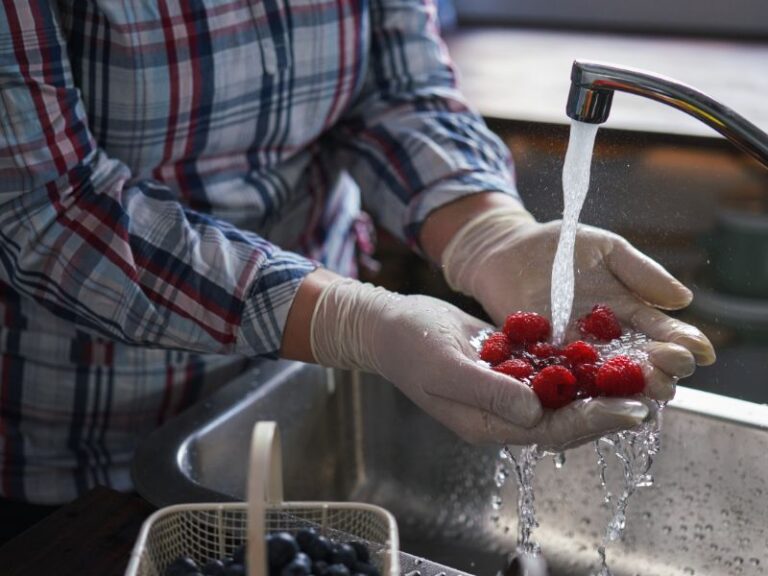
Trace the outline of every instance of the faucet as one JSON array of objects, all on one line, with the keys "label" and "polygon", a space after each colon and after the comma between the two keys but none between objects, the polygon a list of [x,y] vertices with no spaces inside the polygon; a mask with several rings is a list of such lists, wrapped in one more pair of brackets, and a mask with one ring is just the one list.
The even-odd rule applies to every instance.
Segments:
[{"label": "faucet", "polygon": [[666,77],[644,71],[594,62],[576,60],[573,64],[571,74],[571,85],[566,108],[567,116],[578,121],[596,124],[604,123],[609,116],[614,91],[627,92],[658,101],[678,109],[696,118],[716,130],[738,147],[752,156],[768,168],[768,134],[732,110],[696,89]]}]

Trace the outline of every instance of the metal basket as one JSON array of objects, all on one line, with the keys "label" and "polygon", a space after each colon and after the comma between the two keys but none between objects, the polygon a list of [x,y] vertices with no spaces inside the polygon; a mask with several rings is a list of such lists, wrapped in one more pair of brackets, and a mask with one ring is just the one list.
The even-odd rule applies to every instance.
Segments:
[{"label": "metal basket", "polygon": [[235,549],[247,541],[248,576],[267,576],[265,534],[274,531],[295,532],[302,528],[313,527],[334,542],[359,541],[367,545],[371,553],[371,560],[385,576],[399,576],[398,548],[399,540],[396,522],[392,514],[380,507],[363,503],[339,502],[283,502],[282,461],[279,432],[275,422],[260,422],[255,425],[252,437],[248,486],[248,502],[219,504],[208,503],[177,505],[161,509],[146,519],[133,550],[125,576],[163,576],[167,567],[179,556],[189,556],[201,564],[209,560],[231,556]]}]

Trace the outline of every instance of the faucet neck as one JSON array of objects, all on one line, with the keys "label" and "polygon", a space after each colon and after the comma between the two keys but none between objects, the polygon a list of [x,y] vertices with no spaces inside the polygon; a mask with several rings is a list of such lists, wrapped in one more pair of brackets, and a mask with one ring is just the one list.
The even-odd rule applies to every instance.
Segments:
[{"label": "faucet neck", "polygon": [[755,158],[768,168],[768,134],[726,106],[692,87],[663,76],[640,70],[619,67],[602,63],[577,61],[572,65],[571,84],[566,110],[569,117],[576,120],[591,123],[602,123],[606,121],[610,112],[613,92],[618,91],[631,93],[663,103],[692,116],[716,130],[741,149]]}]

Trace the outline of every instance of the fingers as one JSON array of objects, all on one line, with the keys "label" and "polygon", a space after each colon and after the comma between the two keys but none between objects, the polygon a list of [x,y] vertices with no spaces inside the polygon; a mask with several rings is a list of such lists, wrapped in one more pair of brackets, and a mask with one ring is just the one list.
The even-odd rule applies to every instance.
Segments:
[{"label": "fingers", "polygon": [[677,344],[662,342],[651,342],[645,346],[649,362],[643,365],[643,369],[646,385],[645,393],[650,397],[662,401],[673,399],[678,380],[692,375],[696,365],[694,356],[689,350]]},{"label": "fingers", "polygon": [[520,445],[537,444],[543,449],[561,451],[618,431],[635,427],[649,416],[649,406],[638,400],[596,398],[580,400],[558,410],[545,412],[537,424],[529,428],[517,425],[479,408],[437,396],[425,395],[413,399],[427,412],[466,441],[473,444],[499,443]]},{"label": "fingers", "polygon": [[518,380],[491,370],[485,366],[469,358],[459,358],[451,370],[445,372],[442,379],[426,383],[422,386],[428,394],[463,404],[469,407],[477,408],[499,417],[512,424],[527,427],[535,425],[542,418],[542,408],[538,398],[533,390]]},{"label": "fingers", "polygon": [[608,267],[627,288],[641,299],[651,305],[659,308],[672,310],[684,308],[690,304],[692,297],[692,292],[665,270],[661,265],[638,250],[621,237],[613,245],[613,249],[606,255],[605,260]]},{"label": "fingers", "polygon": [[692,353],[686,348],[677,344],[665,342],[653,342],[645,345],[645,351],[648,353],[649,361],[665,373],[678,378],[685,378],[691,376],[695,370],[696,362]]},{"label": "fingers", "polygon": [[592,398],[574,402],[558,410],[546,412],[539,423],[532,428],[522,431],[517,440],[508,439],[509,443],[526,444],[537,443],[542,448],[550,450],[561,451],[598,438],[603,435],[637,426],[649,415],[649,408],[639,400]]},{"label": "fingers", "polygon": [[707,337],[697,328],[693,326],[672,318],[660,311],[646,306],[640,306],[632,316],[630,321],[634,327],[651,338],[663,342],[670,342],[685,348],[693,354],[697,364],[706,366],[714,363],[716,356],[712,345]]},{"label": "fingers", "polygon": [[644,392],[647,396],[656,400],[663,401],[671,400],[674,396],[678,378],[670,375],[665,372],[658,367],[651,364],[643,364],[643,373],[645,381],[645,388]]}]

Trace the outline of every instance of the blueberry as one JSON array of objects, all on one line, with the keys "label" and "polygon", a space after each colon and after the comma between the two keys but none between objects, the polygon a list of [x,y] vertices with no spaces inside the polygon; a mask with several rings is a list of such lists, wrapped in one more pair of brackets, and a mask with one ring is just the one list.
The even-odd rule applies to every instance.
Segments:
[{"label": "blueberry", "polygon": [[234,550],[232,558],[233,559],[233,563],[238,564],[245,564],[245,553],[246,555],[245,544],[239,546]]},{"label": "blueberry", "polygon": [[303,552],[307,552],[307,547],[316,540],[318,536],[315,530],[311,528],[306,528],[298,531],[295,537],[298,544],[300,548]]},{"label": "blueberry", "polygon": [[313,529],[302,529],[297,533],[296,538],[298,544],[301,550],[310,556],[314,560],[326,560],[331,550],[331,543],[323,536],[318,535]]},{"label": "blueberry", "polygon": [[369,551],[366,545],[361,542],[352,541],[348,543],[355,551],[357,556],[358,561],[363,562],[370,562],[370,558]]},{"label": "blueberry", "polygon": [[331,551],[330,560],[329,560],[331,564],[342,564],[350,568],[357,562],[357,556],[354,548],[348,544],[340,544],[334,546]]},{"label": "blueberry", "polygon": [[233,563],[226,567],[224,574],[224,576],[246,576],[245,566],[242,564]]},{"label": "blueberry", "polygon": [[298,552],[292,561],[302,563],[306,568],[308,573],[311,573],[312,561],[308,555],[303,552]]},{"label": "blueberry", "polygon": [[380,573],[377,567],[367,562],[363,562],[357,561],[354,565],[352,569],[353,572],[367,576],[380,576]]},{"label": "blueberry", "polygon": [[333,564],[328,567],[328,571],[326,572],[326,576],[351,576],[349,569],[343,564]]},{"label": "blueberry", "polygon": [[312,565],[312,574],[315,576],[326,576],[329,567],[328,563],[322,560],[316,560]]},{"label": "blueberry", "polygon": [[292,535],[286,532],[280,532],[271,534],[267,536],[267,549],[268,559],[270,567],[279,568],[283,567],[291,562],[299,551],[299,547]]},{"label": "blueberry", "polygon": [[165,572],[165,576],[185,576],[189,573],[198,571],[197,563],[191,558],[187,556],[180,556],[173,561],[167,568]]},{"label": "blueberry", "polygon": [[332,550],[332,544],[325,536],[318,536],[313,543],[311,549],[304,551],[314,560],[319,560],[328,561]]},{"label": "blueberry", "polygon": [[211,559],[204,565],[202,569],[202,573],[206,576],[223,576],[225,568],[224,564],[221,560]]},{"label": "blueberry", "polygon": [[283,568],[279,576],[309,576],[311,567],[308,563],[303,561],[297,557]]}]

